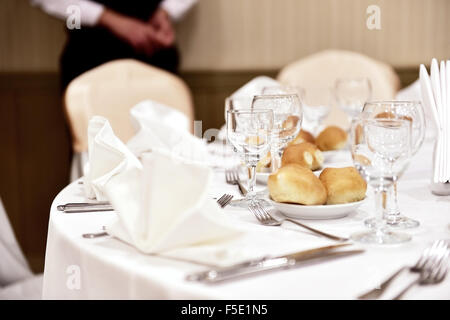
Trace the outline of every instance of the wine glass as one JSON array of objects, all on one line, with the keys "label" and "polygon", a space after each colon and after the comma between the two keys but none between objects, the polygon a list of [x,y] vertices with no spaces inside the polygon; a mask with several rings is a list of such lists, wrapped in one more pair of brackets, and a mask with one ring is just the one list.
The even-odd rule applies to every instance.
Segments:
[{"label": "wine glass", "polygon": [[297,94],[302,102],[303,99],[305,94],[305,90],[302,88],[298,86],[284,85],[278,85],[276,86],[269,86],[263,87],[262,91],[262,95],[269,95],[290,94]]},{"label": "wine glass", "polygon": [[[411,142],[412,156],[418,152],[424,141],[426,128],[425,125],[425,116],[422,104],[418,101],[373,101],[365,104],[361,116],[366,119],[375,118],[380,119],[384,118],[409,120],[411,127]],[[413,219],[407,217],[401,214],[398,204],[397,185],[397,181],[390,187],[387,193],[385,212],[385,218],[389,226],[401,228],[412,228],[417,227],[421,224]],[[370,219],[365,222],[369,227],[374,223],[373,219]]]},{"label": "wine glass", "polygon": [[256,166],[258,162],[262,157],[266,156],[270,149],[270,141],[274,120],[274,115],[271,109],[242,109],[238,110],[228,110],[226,123],[227,129],[227,139],[233,146],[247,167],[250,174],[248,181],[248,192],[244,199],[234,203],[234,205],[247,208],[249,204],[254,203],[258,200],[256,196],[255,187],[256,179],[255,181]]},{"label": "wine glass", "polygon": [[281,158],[283,151],[287,144],[297,136],[300,131],[302,120],[302,105],[297,94],[281,94],[277,95],[258,95],[253,98],[252,108],[256,110],[263,109],[269,109],[273,110],[274,120],[270,144],[271,146],[271,171],[276,172],[281,166]]},{"label": "wine glass", "polygon": [[308,131],[312,133],[313,135],[317,135],[321,125],[323,121],[328,115],[330,113],[332,101],[332,91],[330,88],[320,87],[305,87],[303,93],[302,101],[303,107],[304,113],[303,111],[304,116],[303,129]]},{"label": "wine glass", "polygon": [[351,128],[351,140],[352,156],[354,165],[361,175],[374,190],[375,198],[375,216],[373,228],[368,231],[355,234],[351,236],[353,240],[366,243],[381,244],[394,244],[408,241],[412,238],[408,234],[394,232],[390,231],[387,226],[386,221],[383,217],[383,205],[382,207],[383,194],[395,182],[398,177],[405,169],[411,157],[411,128],[409,120],[397,119],[363,119],[362,118],[353,120]]},{"label": "wine glass", "polygon": [[225,122],[227,119],[227,111],[230,110],[251,109],[251,107],[254,95],[248,96],[230,96],[225,99]]},{"label": "wine glass", "polygon": [[371,99],[372,91],[371,81],[367,78],[351,78],[347,79],[341,78],[335,81],[334,92],[337,105],[347,114],[351,123],[359,114],[362,110],[365,103]]}]

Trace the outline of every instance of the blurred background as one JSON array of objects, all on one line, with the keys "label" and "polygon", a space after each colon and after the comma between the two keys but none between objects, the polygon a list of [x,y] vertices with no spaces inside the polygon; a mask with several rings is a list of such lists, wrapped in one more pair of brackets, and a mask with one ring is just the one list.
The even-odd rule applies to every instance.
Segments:
[{"label": "blurred background", "polygon": [[[257,75],[275,77],[281,68],[292,62],[325,49],[342,49],[358,52],[391,65],[400,78],[403,88],[418,78],[418,68],[421,63],[428,65],[432,58],[444,59],[450,57],[450,19],[450,1],[446,0],[246,0],[200,0],[185,18],[176,25],[177,40],[181,55],[181,77],[191,89],[194,100],[195,120],[201,120],[203,130],[220,127],[223,123],[224,98]],[[31,5],[28,0],[1,0],[0,5],[0,116],[2,122],[0,132],[2,151],[0,159],[0,194],[20,244],[33,270],[37,272],[43,271],[48,216],[52,199],[69,181],[69,170],[72,151],[69,131],[63,112],[58,73],[59,56],[65,41],[65,22],[49,16]],[[369,30],[366,24],[369,15],[366,11],[369,5],[379,5],[381,16],[381,29]]]}]

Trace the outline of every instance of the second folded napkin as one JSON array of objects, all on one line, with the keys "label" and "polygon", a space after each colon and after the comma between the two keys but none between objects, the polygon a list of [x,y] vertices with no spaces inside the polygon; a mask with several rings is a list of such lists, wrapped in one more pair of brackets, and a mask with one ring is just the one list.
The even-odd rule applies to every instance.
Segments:
[{"label": "second folded napkin", "polygon": [[108,200],[103,191],[105,186],[112,177],[120,172],[128,171],[135,172],[141,170],[142,166],[138,159],[133,155],[127,147],[114,133],[108,120],[99,116],[95,116],[89,121],[88,130],[88,162],[85,168],[84,186],[86,195],[88,199],[95,199],[99,201],[104,201]]},{"label": "second folded napkin", "polygon": [[143,101],[130,110],[131,121],[136,131],[136,135],[131,138],[127,144],[128,148],[138,157],[145,152],[153,150],[162,150],[170,153],[175,157],[179,157],[191,162],[204,163],[208,155],[206,144],[202,139],[193,135],[189,131],[189,121],[185,115],[174,109],[158,103],[150,101]]},{"label": "second folded napkin", "polygon": [[111,178],[105,188],[105,192],[118,214],[117,220],[106,228],[108,233],[126,242],[131,244],[144,253],[160,253],[171,249],[206,243],[220,242],[237,236],[241,233],[227,220],[222,211],[215,201],[209,198],[207,190],[211,187],[212,171],[208,167],[184,163],[175,159],[168,153],[161,151],[153,151],[142,155],[143,170],[139,176],[127,170]]}]

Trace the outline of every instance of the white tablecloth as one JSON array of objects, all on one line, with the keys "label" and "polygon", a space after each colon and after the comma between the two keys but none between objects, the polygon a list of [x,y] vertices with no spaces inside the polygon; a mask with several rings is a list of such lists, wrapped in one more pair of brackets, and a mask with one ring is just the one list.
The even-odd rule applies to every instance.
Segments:
[{"label": "white tablecloth", "polygon": [[[354,299],[361,293],[377,285],[399,267],[415,263],[424,248],[437,239],[450,239],[450,196],[444,197],[434,196],[429,189],[431,166],[432,143],[428,140],[415,157],[399,184],[399,202],[403,213],[420,221],[421,227],[406,231],[413,236],[412,242],[391,246],[363,246],[367,250],[362,254],[323,263],[259,275],[235,281],[212,285],[184,281],[187,272],[205,270],[204,266],[139,253],[136,249],[111,237],[84,239],[81,235],[88,232],[98,232],[115,216],[114,212],[66,214],[57,211],[56,206],[66,202],[84,202],[82,186],[75,181],[59,193],[52,204],[49,225],[44,277],[43,295],[44,299]],[[287,235],[297,233],[302,245],[319,246],[321,239],[305,232],[298,227],[285,223],[282,228],[261,226],[248,211],[227,208],[225,212],[232,219],[252,226],[257,230],[286,236],[286,242],[296,238]],[[311,226],[346,236],[358,230],[364,230],[363,221],[374,213],[370,196],[368,201],[357,211],[344,218],[332,220],[307,221]],[[405,295],[405,299],[450,299],[450,276],[443,283],[433,286],[414,287]],[[223,172],[217,171],[216,184],[211,192],[211,196],[219,196],[226,192],[238,196],[237,187],[225,184]],[[403,274],[384,297],[391,296],[411,280],[412,275]],[[344,160],[351,164],[349,153],[342,153],[340,160]]]}]

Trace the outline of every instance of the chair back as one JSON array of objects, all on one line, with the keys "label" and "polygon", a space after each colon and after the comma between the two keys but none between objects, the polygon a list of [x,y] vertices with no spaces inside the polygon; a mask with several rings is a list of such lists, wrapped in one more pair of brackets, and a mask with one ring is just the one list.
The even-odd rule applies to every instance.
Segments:
[{"label": "chair back", "polygon": [[122,141],[127,142],[135,133],[130,121],[129,110],[138,103],[144,100],[152,100],[174,108],[185,114],[193,125],[194,111],[191,92],[185,83],[178,77],[166,71],[132,59],[121,59],[108,62],[84,73],[73,80],[68,86],[64,95],[64,104],[72,135],[74,151],[80,153],[87,150],[88,144],[88,138],[87,133],[88,123],[92,116],[97,115],[103,116],[109,120],[116,134]]},{"label": "chair back", "polygon": [[[391,66],[359,53],[340,50],[326,50],[298,60],[288,65],[281,70],[277,76],[277,80],[286,85],[297,86],[305,88],[311,87],[316,88],[333,88],[337,78],[366,78],[370,79],[372,87],[372,93],[371,100],[384,100],[393,99],[400,88],[400,79]],[[341,110],[334,103],[328,118],[323,122],[328,125],[334,124],[344,127],[348,127],[348,122],[346,114]]]}]

